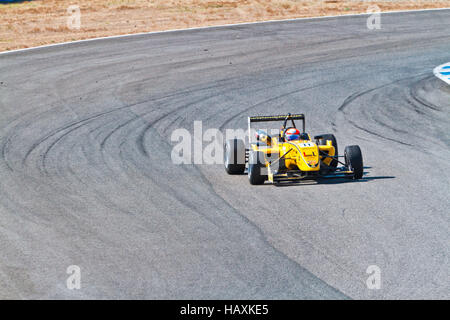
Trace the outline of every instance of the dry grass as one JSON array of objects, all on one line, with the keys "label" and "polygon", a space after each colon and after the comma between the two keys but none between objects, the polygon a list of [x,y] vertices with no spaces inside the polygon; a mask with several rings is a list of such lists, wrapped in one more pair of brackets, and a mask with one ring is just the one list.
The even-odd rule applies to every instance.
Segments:
[{"label": "dry grass", "polygon": [[[342,0],[235,0],[221,1],[199,0],[51,0],[36,0],[36,1],[13,4],[0,4],[0,51],[16,49],[53,43],[85,39],[104,36],[201,26],[215,25],[242,22],[342,14],[361,13],[366,12],[368,7],[377,4],[383,11],[396,10],[450,7],[450,0],[425,1],[421,0],[378,1]],[[72,30],[67,27],[67,8],[75,3],[81,8],[81,30]]]}]

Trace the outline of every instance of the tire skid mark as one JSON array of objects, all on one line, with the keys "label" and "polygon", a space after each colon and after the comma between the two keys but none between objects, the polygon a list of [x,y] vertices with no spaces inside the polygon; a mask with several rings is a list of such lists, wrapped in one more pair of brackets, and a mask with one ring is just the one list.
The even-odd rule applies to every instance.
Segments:
[{"label": "tire skid mark", "polygon": [[170,111],[165,113],[156,119],[148,123],[141,132],[138,136],[136,142],[138,146],[139,150],[144,156],[148,157],[148,153],[145,147],[145,137],[148,130],[155,126],[155,124],[163,120],[169,116],[181,111],[189,108],[196,105],[209,100],[218,96],[222,94],[222,92],[218,92],[195,100],[186,104],[184,104]]},{"label": "tire skid mark", "polygon": [[[391,86],[394,84],[401,83],[401,82],[411,80],[411,76],[406,78],[402,78],[382,85],[359,92],[354,93],[347,97],[342,104],[338,107],[338,111],[344,112],[344,109],[346,109],[348,105],[358,98],[367,94],[383,88]],[[416,76],[414,77],[420,77],[426,75],[427,75],[427,73],[423,73]]]},{"label": "tire skid mark", "polygon": [[12,138],[16,136],[17,136],[17,132],[20,132],[21,123],[21,119],[26,116],[29,115],[26,111],[13,118],[9,121],[9,125],[5,128],[6,133],[3,139],[2,138],[1,151],[1,157],[5,163],[9,171],[14,171],[14,167],[13,166],[7,158],[7,153],[8,155],[10,145],[12,142]]},{"label": "tire skid mark", "polygon": [[358,125],[354,122],[350,120],[347,119],[347,121],[355,127],[365,132],[380,138],[398,143],[404,145],[409,146],[413,146],[412,144],[406,143],[396,139],[386,137],[373,131],[369,130]]},{"label": "tire skid mark", "polygon": [[[413,78],[418,78],[420,79],[415,81],[422,81],[425,79],[429,78],[428,73],[424,73],[411,77],[398,79],[394,81],[372,88],[359,92],[354,93],[347,97],[342,104],[338,107],[337,111],[343,115],[345,120],[354,127],[376,137],[411,147],[415,145],[378,133],[373,130],[361,126],[349,118],[352,112],[358,111],[363,114],[365,119],[371,118],[375,124],[377,124],[383,128],[387,128],[396,133],[403,134],[408,134],[407,130],[398,129],[393,126],[388,124],[377,117],[380,114],[375,114],[371,111],[363,109],[355,109],[348,110],[350,106],[359,99],[375,92],[379,90],[388,88],[394,85],[400,84],[404,82],[409,83]],[[336,125],[333,120],[333,128],[336,129]]]},{"label": "tire skid mark", "polygon": [[25,165],[30,154],[42,144],[54,136],[64,131],[73,127],[80,127],[87,123],[103,116],[115,112],[127,107],[121,107],[116,109],[104,112],[79,120],[58,128],[52,131],[48,134],[41,138],[30,147],[26,153],[24,158],[21,162]]},{"label": "tire skid mark", "polygon": [[418,87],[422,82],[422,80],[428,80],[433,78],[435,76],[431,76],[429,77],[416,82],[413,86],[410,87],[409,94],[412,99],[420,105],[426,107],[435,111],[442,111],[442,108],[425,100],[424,98],[420,97],[417,91],[418,91]]},{"label": "tire skid mark", "polygon": [[[277,96],[272,97],[251,105],[250,106],[243,109],[239,112],[226,120],[223,122],[219,129],[223,131],[226,126],[226,125],[233,121],[235,119],[241,116],[250,110],[266,104],[277,100],[283,98],[305,91],[317,88],[322,86],[325,84],[318,84],[316,85],[310,86],[298,89],[293,90],[289,92],[284,93]],[[260,89],[262,90],[260,91],[264,90],[266,89]]]},{"label": "tire skid mark", "polygon": [[[171,96],[175,96],[180,94],[174,94],[158,98],[153,98],[147,99],[120,107],[93,115],[73,122],[58,128],[52,131],[40,139],[36,142],[28,149],[22,162],[25,165],[30,154],[43,143],[49,139],[65,130],[70,129],[75,126],[79,128],[81,123],[83,125],[104,116],[115,112],[134,107],[151,102],[152,101],[156,101],[164,99]],[[58,107],[53,108],[57,110]],[[210,86],[213,88],[216,86]],[[53,112],[53,110],[47,112]]]}]

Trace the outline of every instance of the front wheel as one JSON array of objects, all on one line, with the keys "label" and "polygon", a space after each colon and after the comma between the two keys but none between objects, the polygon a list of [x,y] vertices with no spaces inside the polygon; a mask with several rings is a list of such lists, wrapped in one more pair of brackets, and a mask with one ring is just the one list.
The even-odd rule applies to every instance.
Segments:
[{"label": "front wheel", "polygon": [[265,165],[264,154],[263,152],[257,152],[253,151],[249,153],[248,170],[248,176],[250,184],[255,185],[259,185],[264,184],[265,180],[269,179],[268,178],[266,174],[262,171],[266,169]]},{"label": "front wheel", "polygon": [[363,162],[362,153],[360,147],[356,145],[351,145],[353,146],[347,146],[345,149],[344,154],[346,166],[349,170],[354,172],[351,178],[355,179],[359,179],[362,178],[363,174]]}]

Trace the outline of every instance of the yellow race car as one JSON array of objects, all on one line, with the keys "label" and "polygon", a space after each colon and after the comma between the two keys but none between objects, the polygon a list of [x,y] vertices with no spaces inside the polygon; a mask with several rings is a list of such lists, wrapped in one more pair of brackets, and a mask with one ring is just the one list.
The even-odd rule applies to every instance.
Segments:
[{"label": "yellow race car", "polygon": [[[363,175],[363,160],[360,146],[354,145],[345,147],[344,156],[339,156],[336,138],[333,134],[326,134],[315,136],[313,140],[309,134],[305,132],[305,117],[302,113],[272,116],[254,116],[248,118],[249,145],[247,149],[242,139],[236,139],[227,140],[224,146],[224,165],[228,174],[243,174],[248,166],[248,177],[251,184],[256,185],[263,184],[267,180],[275,184],[290,182],[296,182],[306,179],[314,179],[330,177],[347,177],[353,179],[360,179]],[[282,127],[276,135],[269,135],[265,130],[255,130],[256,141],[252,141],[252,129],[251,124],[257,122],[271,122],[274,121],[283,121]],[[302,120],[302,132],[296,128],[295,120]],[[343,163],[339,158],[345,158]],[[342,163],[342,167],[337,166]],[[289,120],[291,124],[288,126]]]}]

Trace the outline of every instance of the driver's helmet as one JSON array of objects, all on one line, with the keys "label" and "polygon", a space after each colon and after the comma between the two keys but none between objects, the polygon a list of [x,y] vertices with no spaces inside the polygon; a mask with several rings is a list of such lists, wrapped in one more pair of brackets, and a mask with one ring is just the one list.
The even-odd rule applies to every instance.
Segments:
[{"label": "driver's helmet", "polygon": [[290,128],[285,131],[285,139],[288,141],[299,140],[300,138],[300,133],[298,129],[294,128]]}]

